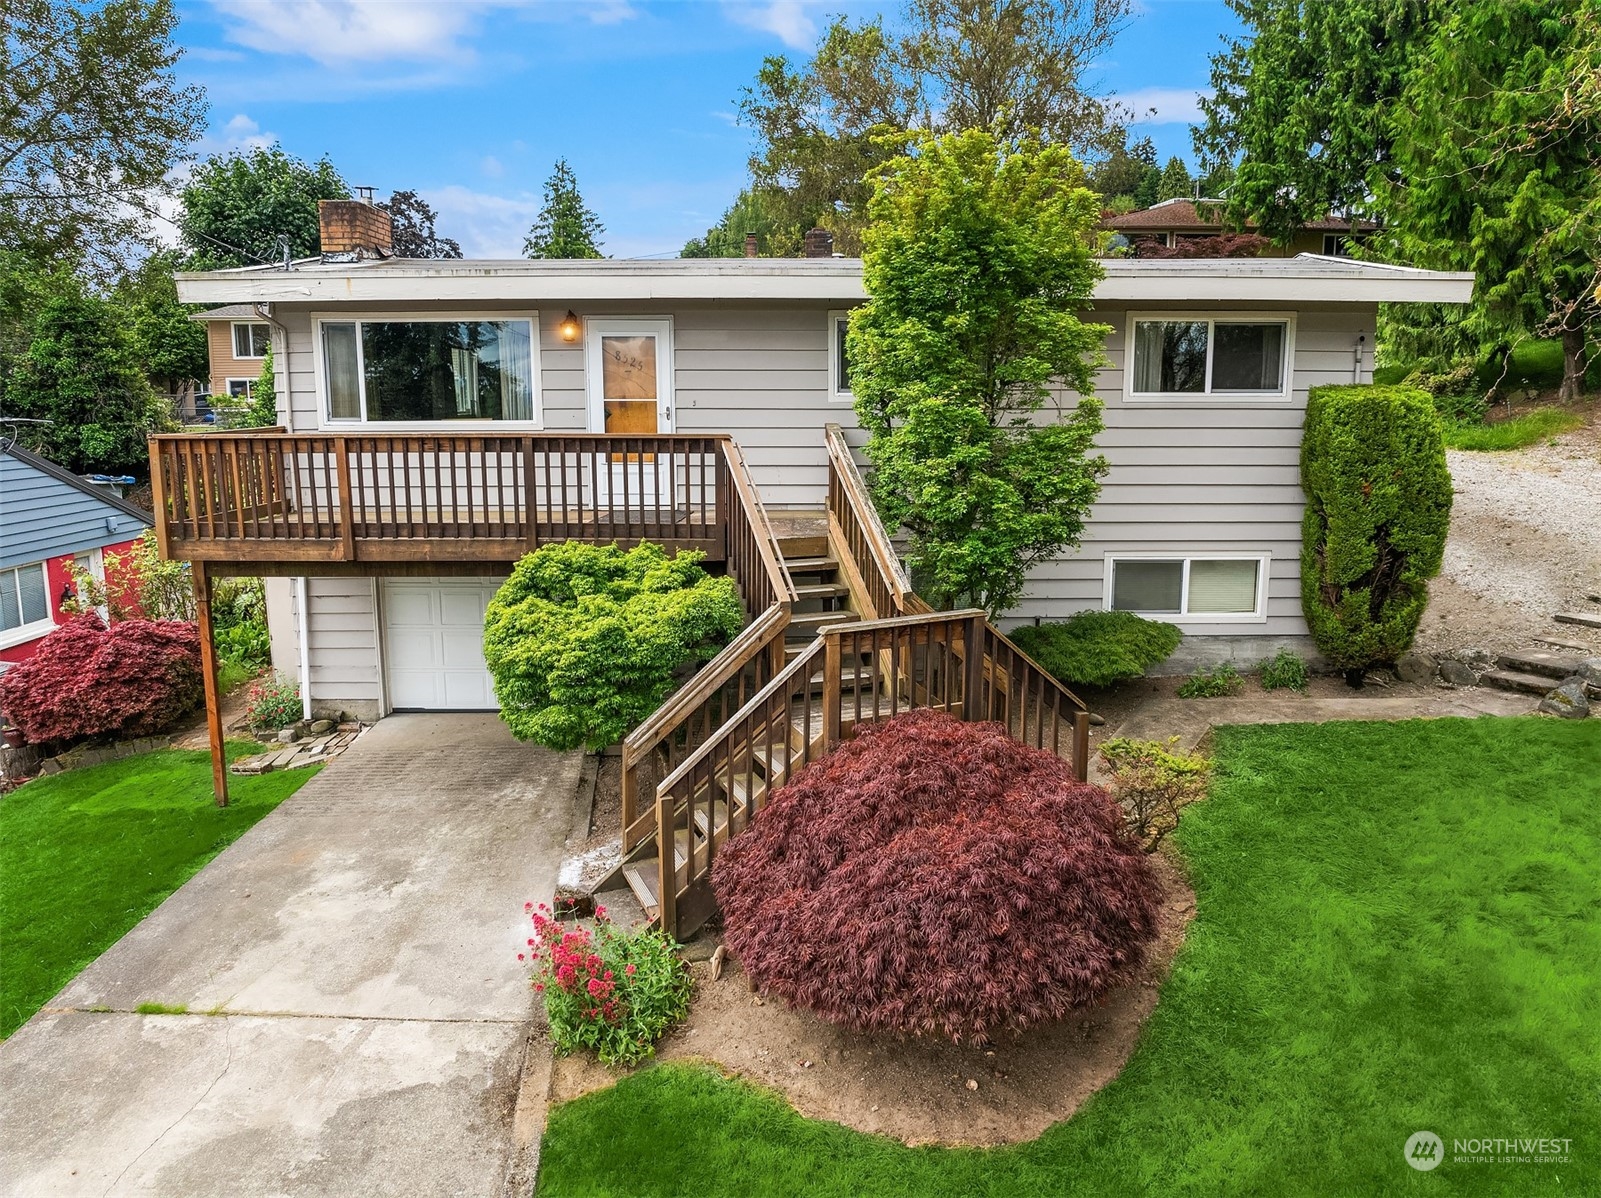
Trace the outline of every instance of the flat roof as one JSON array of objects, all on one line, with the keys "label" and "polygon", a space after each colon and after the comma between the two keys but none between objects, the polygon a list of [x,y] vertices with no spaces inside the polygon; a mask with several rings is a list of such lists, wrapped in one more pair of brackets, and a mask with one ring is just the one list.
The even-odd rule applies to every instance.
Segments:
[{"label": "flat roof", "polygon": [[[538,260],[390,259],[344,263],[300,261],[289,268],[263,266],[176,275],[180,300],[189,303],[274,303],[312,305],[371,303],[575,302],[607,300],[741,300],[858,302],[866,298],[859,258],[799,259]],[[1249,301],[1272,302],[1468,302],[1475,277],[1469,272],[1441,272],[1305,254],[1290,258],[1101,260],[1105,275],[1093,291],[1096,300],[1145,302]]]}]

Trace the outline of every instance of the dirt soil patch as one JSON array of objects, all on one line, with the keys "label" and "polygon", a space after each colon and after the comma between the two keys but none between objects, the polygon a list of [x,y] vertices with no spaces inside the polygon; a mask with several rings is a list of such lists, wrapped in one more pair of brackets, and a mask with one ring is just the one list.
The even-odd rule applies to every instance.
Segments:
[{"label": "dirt soil patch", "polygon": [[[803,1116],[836,1122],[863,1132],[888,1135],[905,1143],[989,1146],[1030,1140],[1076,1111],[1087,1098],[1116,1077],[1132,1053],[1195,912],[1195,896],[1174,860],[1161,853],[1152,858],[1165,888],[1157,939],[1137,975],[1100,1004],[1060,1023],[998,1038],[987,1046],[955,1045],[941,1041],[872,1037],[842,1029],[774,999],[753,994],[744,973],[730,960],[718,981],[710,980],[710,963],[693,964],[697,988],[688,1020],[658,1046],[658,1061],[702,1061],[776,1090]],[[572,1056],[556,1060],[551,1079],[551,1100],[564,1101],[613,1084],[618,1077],[588,1057]]]}]

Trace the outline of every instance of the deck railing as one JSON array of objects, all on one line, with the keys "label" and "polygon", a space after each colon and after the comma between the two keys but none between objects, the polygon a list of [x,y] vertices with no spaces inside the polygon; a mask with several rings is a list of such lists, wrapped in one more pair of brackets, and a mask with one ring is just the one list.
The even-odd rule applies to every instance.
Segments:
[{"label": "deck railing", "polygon": [[153,436],[150,449],[157,532],[166,557],[224,562],[509,561],[550,540],[653,540],[675,548],[701,548],[720,561],[724,553],[729,497],[728,437],[718,436],[391,434],[231,432]]}]

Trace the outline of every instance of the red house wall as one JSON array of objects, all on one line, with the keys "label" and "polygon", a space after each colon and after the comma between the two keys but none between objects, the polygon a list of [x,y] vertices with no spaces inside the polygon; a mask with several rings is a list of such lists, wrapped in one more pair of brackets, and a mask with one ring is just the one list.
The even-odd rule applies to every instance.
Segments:
[{"label": "red house wall", "polygon": [[[60,608],[63,596],[70,588],[70,576],[68,569],[75,555],[68,554],[46,560],[46,585],[54,622],[59,625],[67,618]],[[43,636],[0,650],[0,662],[21,662],[33,656]],[[104,546],[102,552],[105,557],[126,553],[137,543],[135,538],[123,542]],[[108,589],[115,595],[118,591],[117,571],[108,564],[107,575]]]}]

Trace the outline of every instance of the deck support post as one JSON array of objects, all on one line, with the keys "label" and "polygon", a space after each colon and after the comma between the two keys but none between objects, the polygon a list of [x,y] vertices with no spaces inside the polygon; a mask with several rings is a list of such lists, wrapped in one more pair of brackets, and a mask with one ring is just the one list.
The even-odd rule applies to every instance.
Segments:
[{"label": "deck support post", "polygon": [[821,753],[825,754],[840,743],[842,720],[842,654],[841,635],[836,628],[824,628],[821,633],[824,640],[824,653],[822,705],[822,738]]},{"label": "deck support post", "polygon": [[[981,613],[968,618],[963,636],[964,652],[963,717],[967,722],[978,722],[986,719],[988,714],[983,709],[985,616]],[[1020,727],[1019,740],[1026,739],[1026,734]],[[1026,705],[1023,717],[1026,722]]]},{"label": "deck support post", "polygon": [[212,583],[206,563],[197,561],[190,564],[195,599],[205,699],[215,801],[220,808],[228,805],[227,765],[224,746],[221,703],[211,611]]},{"label": "deck support post", "polygon": [[1073,717],[1073,767],[1076,780],[1085,783],[1088,779],[1090,728],[1089,713],[1085,710],[1078,710]]}]

